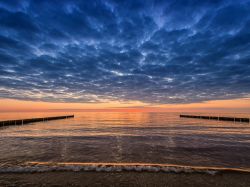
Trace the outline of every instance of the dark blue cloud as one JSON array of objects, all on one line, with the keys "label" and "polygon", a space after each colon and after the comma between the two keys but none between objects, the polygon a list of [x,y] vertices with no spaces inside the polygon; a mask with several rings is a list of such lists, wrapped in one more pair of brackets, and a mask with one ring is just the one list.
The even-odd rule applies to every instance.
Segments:
[{"label": "dark blue cloud", "polygon": [[0,0],[0,97],[30,100],[38,100],[54,102],[103,102],[117,100],[124,102],[134,100],[149,103],[188,103],[212,100],[250,97],[250,0],[237,1],[229,0],[202,1],[198,0],[175,0],[165,1],[157,0],[153,1],[131,0],[126,1],[112,0],[103,1],[97,0],[88,1],[72,0],[42,0],[4,1]]}]

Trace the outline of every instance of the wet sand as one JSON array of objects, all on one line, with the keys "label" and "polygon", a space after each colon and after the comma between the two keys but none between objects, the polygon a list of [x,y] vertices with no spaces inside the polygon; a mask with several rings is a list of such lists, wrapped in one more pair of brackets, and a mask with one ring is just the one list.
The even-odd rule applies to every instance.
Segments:
[{"label": "wet sand", "polygon": [[164,186],[175,187],[183,187],[181,186],[190,187],[201,187],[216,187],[220,186],[225,187],[233,186],[242,187],[248,187],[250,183],[250,174],[234,173],[227,173],[212,175],[206,174],[192,173],[181,173],[177,174],[173,173],[158,173],[136,172],[45,172],[47,173],[17,174],[0,174],[0,187],[43,187],[47,186],[52,187],[60,187],[58,186],[67,187],[84,187],[88,186],[99,187],[104,187],[106,186],[113,187],[117,186],[122,187],[136,186],[137,187],[143,186],[144,187]]}]

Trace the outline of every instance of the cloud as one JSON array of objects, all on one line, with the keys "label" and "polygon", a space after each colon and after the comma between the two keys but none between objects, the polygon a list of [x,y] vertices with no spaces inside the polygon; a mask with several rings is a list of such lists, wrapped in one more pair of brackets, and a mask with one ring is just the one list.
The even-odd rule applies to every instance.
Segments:
[{"label": "cloud", "polygon": [[114,101],[137,101],[162,104],[171,103],[186,103],[201,102],[211,100],[240,98],[249,96],[250,92],[250,11],[250,1],[246,0],[237,2],[228,0],[206,1],[149,1],[145,2],[140,0],[119,2],[115,0],[103,1],[98,0],[89,2],[68,0],[52,1],[25,0],[21,1],[0,1],[0,97],[9,98],[55,102],[85,102],[83,103]]}]

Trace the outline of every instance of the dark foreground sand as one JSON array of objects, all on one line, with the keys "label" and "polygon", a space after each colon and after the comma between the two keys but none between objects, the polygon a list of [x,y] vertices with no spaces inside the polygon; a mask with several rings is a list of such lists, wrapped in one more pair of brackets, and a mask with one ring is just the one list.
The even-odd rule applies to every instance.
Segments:
[{"label": "dark foreground sand", "polygon": [[43,187],[47,186],[52,187],[60,187],[58,186],[69,187],[95,186],[102,187],[108,186],[110,187],[114,186],[125,187],[134,186],[138,187],[143,186],[147,187],[156,186],[183,187],[211,187],[223,186],[226,187],[234,186],[241,187],[250,187],[250,174],[231,173],[211,175],[207,174],[193,174],[183,173],[179,174],[169,173],[126,172],[105,172],[48,172],[46,173],[20,174],[0,174],[0,187]]}]

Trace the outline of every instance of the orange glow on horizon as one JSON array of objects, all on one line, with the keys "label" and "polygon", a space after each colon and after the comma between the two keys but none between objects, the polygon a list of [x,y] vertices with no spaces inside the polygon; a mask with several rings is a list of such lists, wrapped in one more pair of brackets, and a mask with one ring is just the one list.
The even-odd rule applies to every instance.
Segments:
[{"label": "orange glow on horizon", "polygon": [[72,110],[77,111],[95,111],[106,112],[104,111],[113,112],[117,111],[124,112],[166,112],[177,111],[212,110],[243,110],[250,113],[250,98],[245,98],[243,99],[226,100],[210,101],[201,103],[181,104],[172,104],[154,105],[150,105],[138,101],[134,102],[123,103],[119,102],[101,103],[57,103],[43,102],[27,101],[8,99],[0,99],[1,106],[0,108],[0,112],[17,111],[46,111],[57,110],[68,111]]}]

